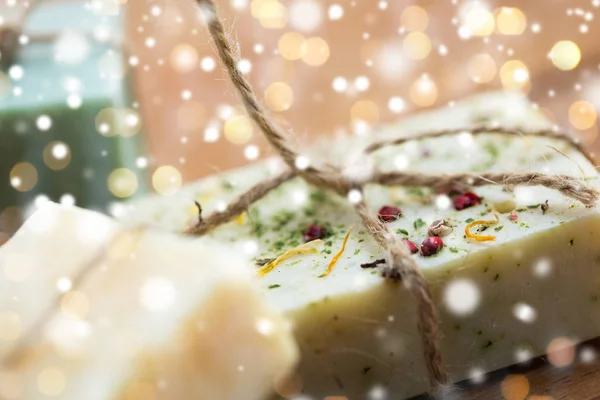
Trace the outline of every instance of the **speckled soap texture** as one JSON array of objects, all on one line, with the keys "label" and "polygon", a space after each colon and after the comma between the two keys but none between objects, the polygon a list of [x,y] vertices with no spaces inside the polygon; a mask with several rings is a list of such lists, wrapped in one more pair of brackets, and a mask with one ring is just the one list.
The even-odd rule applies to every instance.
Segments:
[{"label": "speckled soap texture", "polygon": [[[386,224],[396,236],[421,245],[433,220],[448,219],[455,228],[443,238],[444,246],[438,253],[427,258],[416,252],[413,256],[431,286],[441,319],[443,357],[453,382],[542,355],[555,337],[567,337],[576,342],[600,336],[600,285],[598,281],[600,220],[598,208],[588,209],[556,192],[540,187],[518,187],[513,190],[493,185],[473,189],[482,203],[457,211],[448,197],[422,188],[387,188],[370,185],[365,192],[366,202],[375,212],[385,205],[400,207],[402,217]],[[302,353],[299,371],[305,394],[317,399],[330,395],[343,395],[355,400],[387,392],[394,399],[406,398],[429,390],[416,323],[415,303],[404,287],[384,280],[375,270],[360,265],[387,257],[385,253],[364,230],[347,200],[326,191],[317,190],[296,179],[279,187],[235,220],[209,235],[235,248],[242,248],[253,261],[277,257],[303,243],[303,234],[311,223],[325,227],[329,234],[314,254],[302,254],[285,261],[259,281],[265,296],[291,319]],[[580,176],[592,186],[598,186],[598,174],[589,161],[564,141],[543,138],[463,133],[442,138],[413,141],[377,152],[373,159],[382,170],[418,171],[433,174],[471,171],[533,171]],[[336,145],[318,144],[309,154],[316,159],[326,157],[343,164],[353,160],[371,142],[435,129],[467,127],[483,123],[532,129],[552,127],[527,99],[517,94],[488,93],[378,129],[369,136],[338,138]],[[267,160],[247,168],[204,179],[169,197],[152,196],[126,206],[124,220],[147,223],[172,231],[181,231],[196,219],[195,201],[201,202],[207,214],[218,209],[251,186],[282,169],[278,160]],[[465,227],[472,221],[494,219],[494,212],[498,213],[498,223],[471,228],[474,234],[495,235],[494,241],[480,242],[466,237]],[[347,246],[329,276],[324,274],[352,224]],[[546,213],[541,206],[548,200]]]},{"label": "speckled soap texture", "polygon": [[[57,202],[65,194],[73,196],[77,205],[103,210],[115,197],[106,184],[110,171],[125,166],[138,176],[138,192],[144,192],[144,180],[135,166],[135,158],[141,153],[139,139],[142,122],[138,114],[132,107],[132,94],[124,61],[122,15],[112,15],[102,8],[96,9],[84,1],[38,2],[23,23],[23,32],[31,42],[18,48],[13,65],[7,66],[3,77],[11,87],[0,101],[0,169],[5,175],[0,181],[0,209],[12,206],[26,206],[38,195],[42,194]],[[30,168],[14,167],[20,163],[30,163],[35,169],[34,173]]]}]

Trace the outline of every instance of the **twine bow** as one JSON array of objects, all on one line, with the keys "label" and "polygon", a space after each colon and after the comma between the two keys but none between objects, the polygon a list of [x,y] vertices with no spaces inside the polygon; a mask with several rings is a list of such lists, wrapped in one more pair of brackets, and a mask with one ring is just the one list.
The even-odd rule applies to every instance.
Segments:
[{"label": "twine bow", "polygon": [[[269,116],[257,100],[250,84],[237,67],[236,56],[225,33],[214,0],[196,0],[206,15],[210,34],[215,44],[219,57],[242,100],[248,114],[264,134],[266,138],[287,165],[288,170],[271,179],[261,182],[244,193],[222,212],[213,213],[185,232],[190,235],[202,235],[234,218],[243,212],[252,204],[283,183],[297,176],[317,187],[332,190],[346,198],[350,190],[362,191],[364,184],[371,183],[392,186],[423,186],[432,188],[481,186],[492,184],[506,185],[543,186],[559,191],[564,195],[579,201],[587,207],[592,207],[600,194],[579,178],[562,175],[550,175],[534,172],[473,174],[469,173],[437,175],[433,176],[420,173],[383,172],[376,169],[367,181],[358,182],[343,174],[339,167],[328,165],[311,165],[303,169],[296,165],[298,153],[291,144],[288,136]],[[441,391],[448,381],[441,354],[437,311],[434,305],[430,288],[422,273],[404,245],[396,238],[368,207],[362,199],[354,207],[362,222],[377,242],[389,252],[389,266],[382,270],[383,275],[393,280],[402,280],[416,302],[418,314],[418,326],[429,382],[435,393]],[[494,127],[480,127],[469,131],[474,134],[493,132],[520,135],[527,134],[568,140],[575,148],[580,150],[591,160],[589,156],[575,140],[566,135],[551,131],[524,132]],[[368,147],[364,153],[369,154],[383,147],[398,144],[414,137],[376,143]],[[462,129],[431,132],[420,135],[415,138],[435,137],[466,131]]]}]

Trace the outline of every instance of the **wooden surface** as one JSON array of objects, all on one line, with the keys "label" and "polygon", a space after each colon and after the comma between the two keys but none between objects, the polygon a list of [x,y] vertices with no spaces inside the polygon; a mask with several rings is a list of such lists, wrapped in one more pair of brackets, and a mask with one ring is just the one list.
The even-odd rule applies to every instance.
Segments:
[{"label": "wooden surface", "polygon": [[[585,400],[600,399],[600,360],[595,357],[592,361],[584,362],[581,357],[582,351],[587,352],[592,351],[595,355],[600,355],[600,338],[599,338],[581,344],[576,348],[574,361],[568,366],[559,368],[548,362],[547,357],[539,357],[523,364],[513,366],[487,374],[482,383],[461,382],[458,386],[458,390],[452,399],[493,400],[497,399],[516,400]],[[428,396],[421,396],[412,400],[427,400]]]}]

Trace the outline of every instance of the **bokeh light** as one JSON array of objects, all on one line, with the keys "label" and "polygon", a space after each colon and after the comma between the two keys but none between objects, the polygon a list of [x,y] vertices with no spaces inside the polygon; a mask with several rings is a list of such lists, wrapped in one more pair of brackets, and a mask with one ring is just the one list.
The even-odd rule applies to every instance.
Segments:
[{"label": "bokeh light", "polygon": [[10,172],[10,182],[12,187],[21,192],[26,192],[34,188],[37,183],[38,179],[38,175],[37,170],[31,163],[26,162],[22,162],[14,165]]},{"label": "bokeh light", "polygon": [[107,185],[110,192],[115,196],[121,198],[126,198],[131,196],[138,190],[138,180],[136,174],[128,168],[116,168],[108,175]]},{"label": "bokeh light", "polygon": [[503,7],[495,11],[496,17],[496,25],[498,32],[504,35],[519,35],[523,33],[527,26],[527,20],[525,14],[520,9],[512,7]]},{"label": "bokeh light", "polygon": [[280,54],[284,59],[289,60],[296,60],[300,59],[305,55],[306,51],[306,47],[305,38],[302,34],[295,32],[288,32],[281,36],[278,42],[278,49]]},{"label": "bokeh light", "polygon": [[199,60],[199,56],[197,50],[192,46],[188,44],[184,43],[175,46],[172,50],[170,54],[170,64],[173,69],[179,73],[187,73],[193,71],[198,65]]},{"label": "bokeh light", "polygon": [[101,135],[109,137],[114,136],[118,134],[118,129],[117,122],[119,119],[119,114],[117,110],[113,108],[105,108],[100,111],[97,115],[95,119],[95,125],[96,129]]},{"label": "bokeh light", "polygon": [[432,105],[436,102],[438,95],[438,91],[437,86],[435,83],[428,75],[424,74],[414,81],[410,88],[410,97],[413,103],[418,106],[423,107],[427,107]]},{"label": "bokeh light", "polygon": [[284,82],[274,82],[268,86],[265,90],[264,95],[265,102],[269,108],[273,111],[283,111],[288,110],[291,106],[293,102],[293,92],[289,85]]},{"label": "bokeh light", "polygon": [[362,121],[371,124],[375,124],[379,119],[379,110],[377,105],[373,101],[369,100],[360,100],[355,103],[352,107],[350,113],[352,122]]},{"label": "bokeh light", "polygon": [[131,137],[135,135],[140,132],[142,125],[142,119],[137,111],[131,108],[117,110],[118,122],[118,134],[123,137]]},{"label": "bokeh light", "polygon": [[444,289],[444,303],[450,312],[456,315],[464,315],[471,314],[479,306],[480,300],[480,292],[478,288],[471,280],[463,279],[458,279],[450,282]]},{"label": "bokeh light", "polygon": [[577,67],[581,59],[581,52],[577,44],[571,41],[566,40],[557,42],[552,48],[550,52],[550,58],[552,62],[558,69],[563,70],[571,70]]},{"label": "bokeh light", "polygon": [[427,11],[421,7],[416,5],[412,5],[405,8],[402,12],[400,18],[400,23],[402,27],[408,31],[425,31],[428,25],[429,21],[429,17]]},{"label": "bokeh light", "polygon": [[44,114],[45,115],[40,115],[36,120],[36,124],[37,128],[41,131],[45,131],[49,130],[52,126],[52,120],[49,116]]},{"label": "bokeh light", "polygon": [[329,19],[333,21],[338,20],[342,18],[344,14],[344,10],[342,6],[338,4],[333,4],[328,8],[328,13]]},{"label": "bokeh light", "polygon": [[573,127],[580,130],[584,130],[592,128],[595,124],[597,119],[597,114],[595,109],[593,105],[586,101],[576,101],[569,106],[568,115],[569,121]]},{"label": "bokeh light", "polygon": [[[252,10],[258,9],[255,16],[263,27],[269,29],[280,29],[286,26],[288,19],[288,12],[286,6],[275,0],[268,0],[260,1],[254,0],[252,4]],[[257,6],[254,6],[256,2]]]},{"label": "bokeh light", "polygon": [[528,379],[523,375],[509,374],[502,380],[501,385],[501,391],[504,399],[509,400],[524,400],[529,393],[530,387]]},{"label": "bokeh light", "polygon": [[461,27],[458,32],[465,36],[487,36],[493,33],[495,26],[495,22],[493,14],[480,2],[468,2],[461,8],[460,13]]},{"label": "bokeh light", "polygon": [[181,174],[178,169],[170,165],[165,165],[156,169],[152,176],[152,186],[156,192],[162,195],[168,195],[174,193],[179,190],[182,184],[182,178]]},{"label": "bokeh light", "polygon": [[406,55],[410,58],[416,60],[421,60],[426,58],[429,54],[431,50],[431,42],[429,38],[425,33],[419,32],[412,32],[405,36],[403,43],[403,49]]},{"label": "bokeh light", "polygon": [[552,340],[548,345],[546,350],[548,361],[553,365],[557,367],[565,367],[571,364],[575,357],[575,345],[573,341],[565,337],[559,337]]},{"label": "bokeh light", "polygon": [[289,5],[290,9],[289,10],[290,24],[297,29],[304,32],[310,32],[319,28],[323,21],[323,15],[321,1],[319,0],[296,0]]},{"label": "bokeh light", "polygon": [[247,116],[237,116],[233,116],[226,121],[224,127],[224,135],[227,140],[231,143],[236,144],[244,144],[248,142],[251,138],[253,133],[253,129],[252,124],[250,120]]},{"label": "bokeh light", "polygon": [[327,42],[323,39],[319,37],[311,37],[306,40],[305,43],[306,50],[305,51],[301,58],[307,64],[311,66],[319,66],[324,64],[329,59],[330,51]]},{"label": "bokeh light", "polygon": [[71,153],[68,145],[63,142],[58,141],[54,141],[47,144],[44,149],[42,154],[44,162],[50,169],[55,170],[61,170],[67,167],[71,160]]},{"label": "bokeh light", "polygon": [[529,71],[526,65],[521,60],[509,60],[503,64],[500,70],[500,77],[502,84],[505,89],[519,89],[527,91],[530,87],[530,82]]}]

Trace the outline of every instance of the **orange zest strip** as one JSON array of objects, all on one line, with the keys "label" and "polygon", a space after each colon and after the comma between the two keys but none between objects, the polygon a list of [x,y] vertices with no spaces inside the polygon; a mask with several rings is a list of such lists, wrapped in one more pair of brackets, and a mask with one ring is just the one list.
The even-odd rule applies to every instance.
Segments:
[{"label": "orange zest strip", "polygon": [[265,276],[283,262],[290,258],[294,256],[315,253],[317,252],[317,248],[323,244],[323,240],[317,239],[301,245],[287,251],[269,263],[257,270],[257,275],[260,279]]},{"label": "orange zest strip", "polygon": [[473,239],[480,242],[489,241],[494,241],[497,236],[489,235],[478,235],[469,231],[473,227],[479,225],[493,225],[498,223],[499,219],[498,214],[494,213],[495,220],[476,220],[468,224],[465,228],[465,233],[468,238]]},{"label": "orange zest strip", "polygon": [[334,256],[329,264],[329,265],[326,271],[322,276],[326,276],[330,274],[335,266],[339,258],[342,254],[344,251],[351,232],[353,228],[353,226],[352,225],[346,234],[340,251],[336,254]]}]

